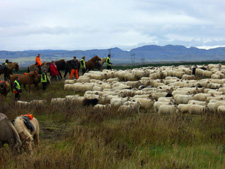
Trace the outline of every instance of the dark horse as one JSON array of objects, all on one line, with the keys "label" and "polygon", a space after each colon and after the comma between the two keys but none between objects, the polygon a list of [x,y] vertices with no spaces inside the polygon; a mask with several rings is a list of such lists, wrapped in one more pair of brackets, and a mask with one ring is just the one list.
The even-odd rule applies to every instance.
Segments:
[{"label": "dark horse", "polygon": [[[96,56],[93,57],[84,63],[86,63],[86,69],[87,71],[92,70],[96,69],[95,68],[96,63],[99,61],[101,61],[101,58],[96,55]],[[66,67],[64,77],[65,79],[68,72],[69,74],[71,71],[71,64],[72,60],[70,60],[66,62]],[[80,66],[80,61],[78,61],[79,63],[79,68]]]},{"label": "dark horse", "polygon": [[4,73],[4,79],[7,80],[10,78],[10,73],[12,76],[12,72],[14,68],[18,73],[19,69],[19,64],[15,62],[9,62],[7,66],[0,65],[0,74]]}]

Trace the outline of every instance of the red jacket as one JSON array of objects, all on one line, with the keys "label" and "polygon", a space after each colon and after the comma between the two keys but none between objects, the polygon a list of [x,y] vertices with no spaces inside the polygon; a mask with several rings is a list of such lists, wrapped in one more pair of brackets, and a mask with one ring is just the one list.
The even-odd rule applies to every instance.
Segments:
[{"label": "red jacket", "polygon": [[57,66],[56,65],[51,63],[50,66],[50,71],[52,76],[58,75],[59,73],[57,69]]}]

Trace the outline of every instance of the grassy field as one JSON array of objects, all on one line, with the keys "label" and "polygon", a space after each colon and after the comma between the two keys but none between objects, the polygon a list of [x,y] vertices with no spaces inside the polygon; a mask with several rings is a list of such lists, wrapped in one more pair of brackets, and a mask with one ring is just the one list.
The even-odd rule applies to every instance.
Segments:
[{"label": "grassy field", "polygon": [[8,95],[6,101],[1,100],[0,105],[0,112],[6,114],[10,120],[14,119],[17,115],[31,113],[39,120],[41,132],[40,133],[40,145],[35,148],[33,157],[24,152],[15,157],[10,151],[7,145],[0,149],[0,168],[3,169],[40,169],[62,169],[77,168],[81,169],[85,168],[98,169],[122,169],[145,168],[150,169],[154,168],[165,169],[181,169],[185,168],[204,169],[221,169],[225,168],[225,115],[218,114],[190,115],[166,115],[162,116],[152,113],[152,110],[138,114],[133,112],[129,113],[118,112],[114,109],[107,109],[100,111],[94,111],[92,107],[84,107],[81,105],[65,106],[63,107],[59,106],[51,107],[50,102],[51,98],[60,97],[76,93],[63,90],[64,81],[53,82],[48,88],[46,92],[41,91],[41,84],[39,90],[32,89],[30,93],[24,90],[21,96],[21,100],[29,101],[35,99],[46,99],[48,103],[45,107],[19,108],[14,106],[13,95]]}]

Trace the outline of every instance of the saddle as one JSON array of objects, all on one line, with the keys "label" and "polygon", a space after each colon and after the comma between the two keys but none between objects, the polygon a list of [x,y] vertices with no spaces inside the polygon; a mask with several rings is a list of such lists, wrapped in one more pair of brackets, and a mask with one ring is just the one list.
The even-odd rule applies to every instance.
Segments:
[{"label": "saddle", "polygon": [[0,80],[0,88],[3,88],[3,86],[5,82],[6,81]]},{"label": "saddle", "polygon": [[24,123],[28,130],[29,129],[32,133],[34,131],[34,127],[32,123],[30,121],[29,117],[25,116],[21,117],[23,118]]}]

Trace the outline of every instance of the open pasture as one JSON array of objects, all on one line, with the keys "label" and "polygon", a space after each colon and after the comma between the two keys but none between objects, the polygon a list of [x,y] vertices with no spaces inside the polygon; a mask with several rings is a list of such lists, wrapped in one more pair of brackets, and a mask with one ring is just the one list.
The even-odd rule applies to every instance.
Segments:
[{"label": "open pasture", "polygon": [[[24,152],[16,157],[10,152],[7,146],[0,150],[0,168],[224,168],[225,164],[225,112],[223,112],[223,105],[225,97],[225,75],[225,65],[214,64],[205,66],[206,70],[197,68],[193,77],[191,67],[182,66],[176,67],[171,66],[153,67],[148,67],[136,69],[98,72],[91,71],[75,81],[67,80],[54,82],[47,88],[46,92],[32,88],[32,92],[24,91],[21,95],[21,100],[29,102],[29,105],[19,106],[14,104],[11,94],[8,95],[5,102],[1,101],[0,106],[0,112],[5,113],[11,120],[21,114],[31,113],[40,121],[40,145],[34,151],[32,156]],[[98,100],[97,105],[91,106],[83,106],[84,100],[89,101],[91,105],[94,99]],[[42,105],[32,100],[45,100]]]}]

